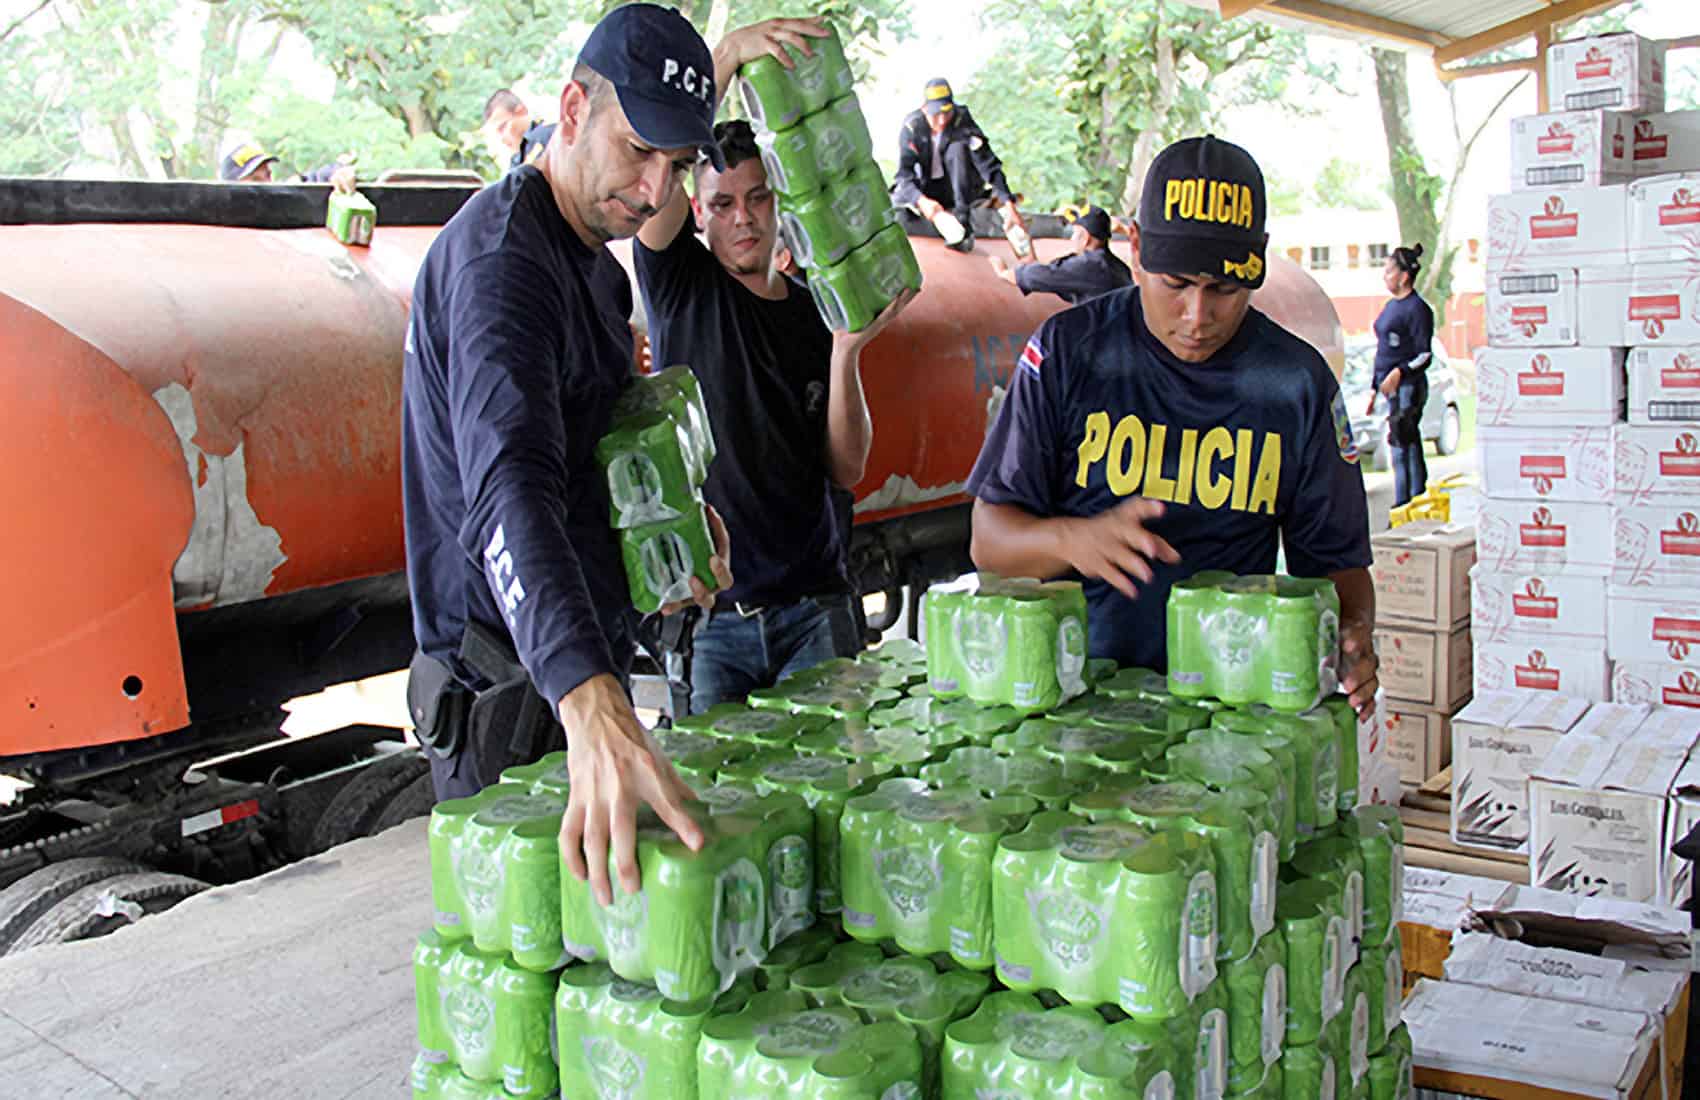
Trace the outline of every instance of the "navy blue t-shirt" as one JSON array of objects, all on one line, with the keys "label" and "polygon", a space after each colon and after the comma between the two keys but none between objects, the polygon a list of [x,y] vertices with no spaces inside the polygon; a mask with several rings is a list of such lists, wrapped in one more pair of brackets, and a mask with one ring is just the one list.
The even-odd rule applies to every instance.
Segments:
[{"label": "navy blue t-shirt", "polygon": [[655,365],[689,364],[699,377],[718,449],[703,492],[727,524],[732,547],[734,586],[716,598],[720,606],[781,604],[847,589],[847,536],[836,519],[827,454],[827,412],[830,377],[831,336],[805,287],[788,280],[789,295],[783,300],[762,299],[733,278],[695,234],[688,218],[671,244],[659,253],[634,243],[634,264],[648,317]]},{"label": "navy blue t-shirt", "polygon": [[1272,572],[1283,540],[1290,573],[1318,577],[1371,563],[1367,507],[1350,426],[1336,381],[1319,353],[1253,308],[1232,341],[1204,364],[1184,364],[1167,352],[1144,324],[1137,288],[1102,295],[1047,319],[1029,342],[967,486],[971,494],[988,503],[1017,506],[1037,516],[1093,517],[1136,495],[1167,502],[1166,514],[1150,526],[1182,556],[1179,564],[1151,563],[1156,576],[1132,602],[1102,581],[1087,580],[1089,654],[1136,666],[1166,670],[1166,600],[1172,584],[1205,569],[1223,569],[1242,574]]},{"label": "navy blue t-shirt", "polygon": [[1071,254],[1046,263],[1027,263],[1015,267],[1016,284],[1024,293],[1045,292],[1054,293],[1071,304],[1077,304],[1092,297],[1132,285],[1132,277],[1129,267],[1105,248]]},{"label": "navy blue t-shirt", "polygon": [[613,402],[632,377],[631,288],[626,274],[605,248],[587,248],[563,218],[541,172],[524,165],[478,193],[446,224],[428,251],[415,284],[403,375],[403,495],[408,571],[417,643],[425,653],[448,663],[470,687],[484,685],[455,659],[467,619],[508,631],[535,686],[553,704],[592,674],[626,671],[631,657],[631,609],[619,544],[609,525],[609,499],[593,450],[610,425]]},{"label": "navy blue t-shirt", "polygon": [[1414,292],[1402,298],[1391,298],[1373,323],[1378,343],[1372,373],[1372,384],[1378,387],[1393,369],[1398,368],[1406,373],[1426,369],[1431,360],[1434,329],[1434,318],[1431,308],[1421,296]]}]

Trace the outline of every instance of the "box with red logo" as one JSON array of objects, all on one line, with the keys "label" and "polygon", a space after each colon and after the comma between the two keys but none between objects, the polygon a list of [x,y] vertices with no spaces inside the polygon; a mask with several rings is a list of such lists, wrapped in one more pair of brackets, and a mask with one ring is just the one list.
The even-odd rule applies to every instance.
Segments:
[{"label": "box with red logo", "polygon": [[1547,52],[1548,92],[1551,103],[1566,110],[1618,109],[1639,112],[1663,112],[1665,101],[1664,63],[1666,47],[1662,41],[1643,38],[1628,31],[1554,43]]},{"label": "box with red logo", "polygon": [[1625,242],[1628,185],[1620,183],[1587,188],[1519,191],[1489,196],[1486,269],[1491,272],[1512,269],[1528,270],[1556,266],[1576,267],[1627,264]]},{"label": "box with red logo", "polygon": [[1429,628],[1448,628],[1467,622],[1470,614],[1469,572],[1476,560],[1474,531],[1431,521],[1417,521],[1376,534],[1371,539],[1373,558],[1371,569],[1375,590],[1378,621]]},{"label": "box with red logo", "polygon": [[1651,662],[1614,661],[1612,675],[1612,697],[1613,701],[1700,709],[1700,659],[1689,663],[1667,661]]},{"label": "box with red logo", "polygon": [[1622,662],[1700,662],[1700,591],[1692,588],[1656,588],[1611,584],[1608,589],[1611,612],[1608,623],[1608,642],[1613,659]]},{"label": "box with red logo", "polygon": [[1659,346],[1700,344],[1700,258],[1681,262],[1633,265],[1626,312],[1627,322],[1624,344]]},{"label": "box with red logo", "polygon": [[1676,346],[1672,347],[1639,347],[1630,349],[1627,361],[1627,421],[1633,425],[1649,425],[1662,422],[1700,422],[1700,346]]},{"label": "box with red logo", "polygon": [[1518,349],[1485,347],[1475,351],[1478,426],[1609,426],[1622,420],[1625,388],[1624,349],[1604,347]]},{"label": "box with red logo", "polygon": [[1610,347],[1626,345],[1624,320],[1632,285],[1630,268],[1626,264],[1581,269],[1563,267],[1535,270],[1508,270],[1488,275],[1486,290],[1486,331],[1490,345],[1497,347],[1544,348],[1577,346]]},{"label": "box with red logo", "polygon": [[1662,424],[1650,426],[1623,426],[1618,429],[1614,464],[1615,504],[1660,502],[1700,503],[1700,424]]},{"label": "box with red logo", "polygon": [[1661,175],[1666,173],[1700,171],[1700,109],[1636,115],[1633,119],[1629,163],[1631,174],[1640,177]]},{"label": "box with red logo", "polygon": [[1472,596],[1471,636],[1478,645],[1495,642],[1568,645],[1603,649],[1606,637],[1606,577],[1534,572],[1501,572],[1479,565],[1471,572]]},{"label": "box with red logo", "polygon": [[1564,111],[1513,118],[1511,122],[1511,189],[1516,190],[1603,186],[1624,181],[1633,174],[1629,140],[1636,120],[1627,113],[1607,111]]},{"label": "box with red logo", "polygon": [[1478,437],[1484,491],[1489,498],[1609,504],[1614,486],[1614,428],[1594,427],[1565,430],[1516,428],[1481,428]]},{"label": "box with red logo", "polygon": [[1591,701],[1607,701],[1609,696],[1609,664],[1605,647],[1551,643],[1516,643],[1502,642],[1477,645],[1474,660],[1474,689],[1477,694],[1488,691],[1519,690],[1546,692]]},{"label": "box with red logo", "polygon": [[1470,696],[1472,687],[1472,642],[1468,625],[1451,630],[1426,630],[1378,624],[1375,634],[1375,646],[1380,663],[1378,675],[1391,707],[1407,704],[1450,710]]},{"label": "box with red logo", "polygon": [[1635,181],[1627,187],[1628,256],[1633,264],[1650,264],[1681,261],[1700,254],[1700,172],[1667,174]]},{"label": "box with red logo", "polygon": [[1539,571],[1603,577],[1609,574],[1616,559],[1611,533],[1611,508],[1607,504],[1483,498],[1477,522],[1477,562],[1484,567],[1501,571]]},{"label": "box with red logo", "polygon": [[1448,710],[1391,702],[1386,711],[1387,756],[1398,768],[1400,782],[1407,785],[1419,785],[1445,768],[1451,761],[1451,716]]},{"label": "box with red logo", "polygon": [[1611,581],[1626,586],[1686,587],[1700,592],[1700,495],[1685,503],[1624,504],[1614,508],[1613,535],[1617,551]]}]

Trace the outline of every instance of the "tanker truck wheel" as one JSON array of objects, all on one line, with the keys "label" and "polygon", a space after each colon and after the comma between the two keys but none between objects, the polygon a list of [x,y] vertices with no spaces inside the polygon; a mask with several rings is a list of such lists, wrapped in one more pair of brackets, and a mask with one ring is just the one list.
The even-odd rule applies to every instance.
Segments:
[{"label": "tanker truck wheel", "polygon": [[394,753],[365,767],[363,771],[343,787],[327,806],[314,830],[312,852],[318,853],[345,842],[368,835],[391,801],[421,777],[429,775],[429,763],[420,751],[409,750]]},{"label": "tanker truck wheel", "polygon": [[376,835],[408,820],[429,815],[436,801],[432,777],[428,771],[395,795],[376,820],[367,835]]},{"label": "tanker truck wheel", "polygon": [[167,910],[186,898],[207,889],[209,885],[195,878],[144,870],[114,875],[84,886],[65,897],[41,915],[7,947],[5,954],[14,955],[38,946],[94,938],[112,933],[147,916]]},{"label": "tanker truck wheel", "polygon": [[5,954],[19,937],[46,912],[71,894],[89,885],[120,874],[146,871],[145,866],[130,860],[114,857],[80,857],[53,863],[31,872],[0,891],[0,954]]}]

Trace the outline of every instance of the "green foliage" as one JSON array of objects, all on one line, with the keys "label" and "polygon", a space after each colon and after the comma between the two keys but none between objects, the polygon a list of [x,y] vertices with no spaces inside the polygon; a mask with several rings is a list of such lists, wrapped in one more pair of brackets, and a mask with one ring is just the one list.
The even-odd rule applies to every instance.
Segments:
[{"label": "green foliage", "polygon": [[359,176],[371,179],[387,169],[442,166],[456,150],[433,132],[410,138],[405,125],[369,101],[342,96],[328,105],[292,92],[274,101],[254,128],[254,136],[262,146],[277,156],[288,171],[303,173],[333,161],[346,152],[357,153]]},{"label": "green foliage", "polygon": [[0,43],[0,131],[7,136],[0,144],[0,175],[56,175],[67,167],[80,149],[77,116],[67,104],[67,93],[75,83],[68,71],[56,70],[35,41],[16,35]]},{"label": "green foliage", "polygon": [[1317,201],[1322,207],[1336,209],[1374,210],[1382,206],[1383,200],[1371,187],[1366,185],[1367,169],[1359,163],[1335,156],[1327,162],[1318,173],[1312,188]]},{"label": "green foliage", "polygon": [[1269,212],[1271,216],[1289,216],[1301,213],[1305,207],[1305,189],[1302,184],[1287,177],[1266,173],[1265,182]]}]

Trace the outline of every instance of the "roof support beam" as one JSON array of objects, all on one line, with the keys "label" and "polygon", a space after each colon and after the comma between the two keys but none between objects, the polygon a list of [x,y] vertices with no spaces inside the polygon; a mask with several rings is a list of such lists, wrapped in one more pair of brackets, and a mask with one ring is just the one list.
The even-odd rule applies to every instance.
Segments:
[{"label": "roof support beam", "polygon": [[1550,30],[1554,25],[1571,21],[1618,4],[1622,0],[1561,0],[1541,10],[1509,21],[1497,27],[1439,47],[1434,52],[1435,65],[1445,66],[1533,35],[1542,30]]},{"label": "roof support beam", "polygon": [[1440,34],[1416,26],[1363,13],[1321,0],[1268,0],[1262,10],[1272,13],[1289,15],[1306,21],[1356,33],[1367,33],[1389,41],[1429,50],[1443,49],[1450,40]]},{"label": "roof support beam", "polygon": [[1264,6],[1269,0],[1218,0],[1219,17],[1225,21],[1247,13]]},{"label": "roof support beam", "polygon": [[1450,82],[1464,78],[1497,74],[1509,72],[1533,72],[1539,67],[1534,59],[1513,59],[1500,62],[1444,68],[1436,65],[1436,76],[1443,82]]}]

